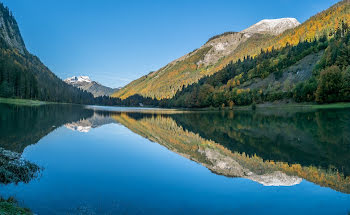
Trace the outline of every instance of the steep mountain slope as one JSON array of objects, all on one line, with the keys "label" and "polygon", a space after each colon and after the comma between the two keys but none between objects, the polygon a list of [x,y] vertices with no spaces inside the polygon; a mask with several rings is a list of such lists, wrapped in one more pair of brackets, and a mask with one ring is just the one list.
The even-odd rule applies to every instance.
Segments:
[{"label": "steep mountain slope", "polygon": [[[196,82],[204,76],[213,74],[225,68],[230,62],[234,62],[247,56],[255,56],[261,53],[261,50],[270,50],[284,47],[288,45],[296,45],[301,41],[319,38],[324,35],[331,37],[335,30],[342,26],[342,21],[346,24],[350,23],[350,0],[343,0],[326,10],[317,14],[299,26],[295,19],[289,18],[277,20],[264,20],[239,33],[227,33],[213,38],[215,43],[208,47],[208,43],[201,48],[169,64],[156,72],[150,74],[132,82],[121,90],[112,95],[124,99],[134,94],[138,94],[159,99],[166,98],[172,98],[176,92],[182,89],[183,87]],[[235,46],[227,46],[229,51],[219,51],[225,46],[226,42],[229,44],[235,44]],[[228,36],[236,35],[236,42],[232,42]],[[206,61],[203,59],[212,59],[212,61]],[[265,34],[260,34],[256,32],[262,32]],[[216,57],[209,57],[213,55]]]},{"label": "steep mountain slope", "polygon": [[20,53],[24,54],[26,50],[24,42],[21,36],[20,37],[20,32],[17,23],[15,19],[13,19],[12,14],[8,11],[9,10],[2,5],[0,7],[0,14],[1,12],[0,21],[0,37],[7,43],[10,48],[17,49]]},{"label": "steep mountain slope", "polygon": [[157,71],[144,76],[139,79],[134,81],[119,91],[112,95],[124,99],[135,94],[139,94],[146,97],[150,97],[160,99],[173,97],[177,91],[182,89],[182,87],[191,84],[206,75],[210,75],[219,70],[214,66],[228,56],[232,55],[237,48],[242,44],[250,40],[255,42],[256,38],[263,41],[267,40],[279,33],[291,28],[298,26],[300,24],[297,20],[289,18],[283,18],[285,19],[268,20],[264,20],[241,32],[229,32],[210,38],[207,43],[200,48],[174,61]]},{"label": "steep mountain slope", "polygon": [[162,103],[169,107],[232,107],[236,105],[249,105],[259,103],[282,101],[287,102],[315,102],[319,103],[350,102],[350,33],[349,29],[350,1],[346,0],[339,3],[310,19],[299,27],[285,32],[269,40],[252,43],[248,40],[238,46],[234,53],[218,63],[218,69],[221,64],[224,68],[210,76],[205,77],[180,91],[170,100]]},{"label": "steep mountain slope", "polygon": [[37,99],[47,101],[63,102],[82,103],[91,103],[93,100],[93,96],[89,93],[84,92],[76,88],[65,83],[53,73],[35,56],[29,53],[26,48],[21,35],[16,21],[8,9],[4,5],[0,3],[0,97],[11,97],[31,99]]},{"label": "steep mountain slope", "polygon": [[65,79],[64,82],[85,91],[92,93],[94,97],[105,96],[109,96],[119,90],[119,88],[117,88],[115,89],[104,86],[95,81],[89,80],[91,79],[87,76],[78,76],[80,77],[73,76],[73,77]]}]

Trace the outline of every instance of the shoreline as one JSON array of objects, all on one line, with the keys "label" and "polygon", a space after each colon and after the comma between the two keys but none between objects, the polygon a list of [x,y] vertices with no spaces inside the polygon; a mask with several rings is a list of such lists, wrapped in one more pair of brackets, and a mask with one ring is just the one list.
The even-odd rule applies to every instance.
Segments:
[{"label": "shoreline", "polygon": [[38,100],[22,99],[6,98],[0,97],[0,103],[3,104],[9,104],[25,106],[38,106],[48,104],[58,104],[53,102],[40,101]]},{"label": "shoreline", "polygon": [[301,110],[311,110],[332,109],[343,109],[350,108],[350,102],[348,103],[342,102],[340,103],[321,104],[313,103],[282,103],[284,104],[278,103],[270,103],[256,104],[256,108],[257,109],[253,110],[252,105],[242,106],[226,107],[222,108],[218,107],[196,108],[180,108],[177,110],[198,111],[254,111],[258,111],[274,109],[279,110],[289,110],[287,109],[296,110],[294,109]]},{"label": "shoreline", "polygon": [[[38,100],[23,99],[5,98],[0,97],[0,104],[9,104],[25,106],[37,106],[51,104],[66,104],[77,105],[103,107],[109,107],[132,108],[136,108],[136,110],[141,109],[151,109],[168,110],[191,111],[207,111],[230,110],[252,110],[252,105],[243,106],[225,107],[224,108],[218,107],[194,108],[162,108],[158,106],[152,107],[138,107],[112,106],[88,105],[83,104],[63,103],[42,101]],[[289,103],[284,103],[281,101],[273,103],[268,103],[256,104],[256,109],[262,110],[263,109],[288,109],[292,108],[305,109],[337,109],[350,108],[350,102],[344,102],[324,104],[310,103],[297,103],[293,102]]]}]

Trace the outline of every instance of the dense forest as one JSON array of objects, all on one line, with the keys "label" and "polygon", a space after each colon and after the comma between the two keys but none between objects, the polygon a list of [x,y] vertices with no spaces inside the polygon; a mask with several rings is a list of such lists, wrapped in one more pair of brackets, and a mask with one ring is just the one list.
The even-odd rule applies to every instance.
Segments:
[{"label": "dense forest", "polygon": [[[186,107],[190,108],[215,107],[232,107],[235,105],[248,105],[257,103],[270,102],[287,99],[292,99],[297,102],[309,102],[328,103],[335,102],[350,101],[350,33],[348,33],[348,25],[343,22],[341,26],[332,35],[330,40],[328,34],[317,39],[301,41],[295,46],[288,45],[284,48],[267,50],[261,50],[261,54],[255,57],[247,56],[235,63],[231,62],[222,70],[211,76],[205,77],[198,82],[178,91],[174,98],[162,101],[161,105],[165,107]],[[262,88],[256,87],[249,89],[255,79],[261,81],[269,77],[275,80],[281,79],[285,74],[287,69],[306,57],[320,52],[324,52],[321,59],[314,66],[311,77],[293,85],[293,88],[286,90],[283,88],[278,89]]]},{"label": "dense forest", "polygon": [[[23,56],[8,49],[5,49],[2,42],[0,50],[0,97],[12,98],[33,99],[37,100],[59,102],[76,103],[93,104],[93,97],[90,93],[84,92],[65,83],[48,70],[44,68],[37,68],[44,66],[33,56]],[[33,60],[37,66],[27,62],[28,62]]]}]

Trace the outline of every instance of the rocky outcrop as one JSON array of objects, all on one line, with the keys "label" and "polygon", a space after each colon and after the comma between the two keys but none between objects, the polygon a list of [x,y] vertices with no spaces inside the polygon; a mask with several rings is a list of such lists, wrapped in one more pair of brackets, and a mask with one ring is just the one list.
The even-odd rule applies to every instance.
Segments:
[{"label": "rocky outcrop", "polygon": [[37,176],[37,175],[40,170],[40,168],[36,165],[25,160],[21,159],[21,154],[14,152],[9,151],[2,148],[0,148],[0,184],[6,184],[23,182],[27,183],[32,179]]},{"label": "rocky outcrop", "polygon": [[282,71],[281,76],[282,77],[276,78],[275,74],[271,74],[267,77],[265,79],[257,78],[252,79],[242,84],[241,87],[243,89],[268,89],[276,91],[281,90],[279,91],[287,92],[291,90],[295,85],[299,83],[307,80],[312,77],[312,72],[315,67],[323,55],[324,51],[320,51],[320,52],[309,55],[299,61],[298,62]]},{"label": "rocky outcrop", "polygon": [[0,37],[5,43],[9,48],[13,48],[17,50],[23,55],[26,51],[25,45],[20,33],[19,28],[16,21],[8,9],[2,5],[1,4],[0,11]]},{"label": "rocky outcrop", "polygon": [[222,57],[227,56],[233,52],[240,44],[246,41],[249,37],[249,35],[242,33],[228,33],[230,34],[225,34],[217,36],[213,39],[209,40],[205,45],[200,48],[203,48],[210,47],[210,49],[204,57],[202,61],[201,59],[197,64],[198,65],[204,64],[205,66],[210,65],[215,63]]}]

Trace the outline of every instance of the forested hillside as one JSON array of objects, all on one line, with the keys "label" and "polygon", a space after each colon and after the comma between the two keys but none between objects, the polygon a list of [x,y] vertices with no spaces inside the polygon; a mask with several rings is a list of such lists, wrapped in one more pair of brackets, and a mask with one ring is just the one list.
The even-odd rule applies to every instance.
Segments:
[{"label": "forested hillside", "polygon": [[[289,18],[283,18],[285,19],[264,20],[241,32],[227,32],[210,38],[203,46],[184,56],[171,62],[164,67],[158,70],[140,78],[132,82],[112,96],[123,98],[124,99],[135,94],[158,99],[171,98],[175,95],[177,91],[181,90],[183,86],[187,86],[197,81],[207,75],[211,75],[217,71],[218,71],[217,65],[225,59],[233,54],[235,50],[239,48],[243,44],[249,41],[254,44],[257,41],[265,41],[271,38],[280,32],[297,26],[300,24],[297,20]],[[268,26],[270,25],[274,27],[268,28],[259,25],[263,23]],[[271,25],[271,22],[276,24]]]},{"label": "forested hillside", "polygon": [[65,83],[47,68],[38,58],[27,51],[22,38],[16,21],[9,9],[0,3],[0,97],[8,97],[30,99],[35,99],[45,101],[77,103],[84,103],[86,104],[93,103],[93,98],[92,94],[80,90]]},{"label": "forested hillside", "polygon": [[[232,62],[243,61],[245,57],[249,56],[254,57],[260,54],[261,50],[268,52],[286,47],[295,46],[301,42],[318,40],[325,35],[329,39],[334,38],[334,34],[338,28],[342,28],[342,24],[349,24],[350,20],[350,0],[343,0],[328,9],[317,14],[302,24],[294,28],[289,29],[278,35],[270,34],[260,34],[246,35],[245,31],[237,33],[231,32],[213,38],[215,43],[211,40],[201,48],[171,63],[157,71],[144,76],[139,79],[134,81],[113,95],[124,99],[135,94],[139,94],[146,97],[161,99],[174,97],[177,92],[198,81],[205,76],[209,76],[223,69]],[[214,53],[217,47],[221,48],[220,43],[236,44],[228,47],[224,52]],[[212,55],[221,56],[209,64],[201,63]]]},{"label": "forested hillside", "polygon": [[[278,100],[291,99],[297,102],[311,102],[326,103],[346,101],[350,101],[350,35],[348,26],[344,21],[336,31],[332,32],[331,39],[326,35],[312,41],[308,40],[299,43],[295,46],[288,45],[279,49],[261,50],[261,54],[254,57],[246,56],[243,61],[239,60],[235,63],[231,63],[221,71],[211,76],[206,77],[177,93],[173,99],[168,100],[164,100],[163,105],[179,107],[232,107],[235,105],[248,105],[256,103],[271,102]],[[309,71],[304,67],[308,67]]]}]

